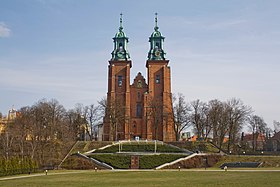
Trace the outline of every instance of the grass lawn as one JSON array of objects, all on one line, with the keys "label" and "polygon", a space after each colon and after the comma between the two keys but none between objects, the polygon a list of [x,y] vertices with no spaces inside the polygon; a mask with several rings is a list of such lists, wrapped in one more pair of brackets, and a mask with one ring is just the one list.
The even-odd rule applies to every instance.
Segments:
[{"label": "grass lawn", "polygon": [[170,171],[100,171],[96,172],[92,171],[81,171],[81,173],[67,173],[67,174],[60,172],[53,173],[51,170],[47,176],[45,175],[33,177],[8,180],[0,180],[0,186],[14,186],[12,187],[18,186],[22,187],[26,186],[30,187],[37,186],[81,186],[85,187],[90,186],[106,187],[119,186],[125,187],[152,186],[166,187],[175,186],[247,186],[278,186],[280,183],[280,171],[275,172],[265,171],[250,172],[240,171],[227,171],[229,172],[221,171],[190,171],[186,170],[182,171],[168,170]]}]

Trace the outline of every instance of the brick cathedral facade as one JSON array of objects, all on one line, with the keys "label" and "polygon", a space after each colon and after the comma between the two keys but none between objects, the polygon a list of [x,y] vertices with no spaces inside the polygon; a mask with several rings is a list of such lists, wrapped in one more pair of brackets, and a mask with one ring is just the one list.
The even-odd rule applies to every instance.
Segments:
[{"label": "brick cathedral facade", "polygon": [[111,59],[108,66],[108,86],[106,110],[103,125],[103,132],[102,139],[105,141],[128,140],[137,138],[151,140],[174,141],[175,139],[172,104],[171,85],[171,77],[170,68],[168,65],[169,61],[165,57],[165,53],[163,46],[164,38],[160,32],[157,23],[157,16],[155,19],[155,28],[149,39],[150,45],[150,49],[148,53],[148,58],[146,62],[147,74],[147,81],[140,72],[135,77],[132,84],[130,84],[130,70],[132,66],[132,62],[127,48],[128,38],[123,30],[121,16],[119,30],[113,39],[114,43],[114,48]]}]

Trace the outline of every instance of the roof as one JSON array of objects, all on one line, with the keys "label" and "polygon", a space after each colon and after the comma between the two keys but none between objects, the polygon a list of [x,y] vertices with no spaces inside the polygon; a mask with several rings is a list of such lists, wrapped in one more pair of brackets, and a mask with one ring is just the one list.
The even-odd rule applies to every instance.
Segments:
[{"label": "roof", "polygon": [[276,140],[280,140],[280,131],[276,133],[275,133],[273,137],[270,139]]},{"label": "roof", "polygon": [[152,38],[157,37],[162,37],[161,33],[162,32],[158,31],[158,27],[155,27],[155,30],[151,35]]},{"label": "roof", "polygon": [[[245,141],[253,141],[253,134],[246,134],[243,139]],[[257,141],[265,141],[265,135],[263,134],[258,134]]]},{"label": "roof", "polygon": [[115,38],[126,38],[126,34],[124,32],[122,27],[120,27],[118,32],[116,33]]}]

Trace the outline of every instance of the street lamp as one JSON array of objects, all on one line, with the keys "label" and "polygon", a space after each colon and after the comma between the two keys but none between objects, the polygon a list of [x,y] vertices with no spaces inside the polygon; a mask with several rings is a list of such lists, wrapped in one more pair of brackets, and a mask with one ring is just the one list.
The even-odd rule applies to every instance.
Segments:
[{"label": "street lamp", "polygon": [[205,170],[206,170],[207,166],[207,157],[203,158]]}]

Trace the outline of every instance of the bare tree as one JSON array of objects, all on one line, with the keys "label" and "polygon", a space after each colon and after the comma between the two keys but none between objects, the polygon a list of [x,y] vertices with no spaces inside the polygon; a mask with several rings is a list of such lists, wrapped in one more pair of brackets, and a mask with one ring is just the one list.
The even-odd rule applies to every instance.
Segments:
[{"label": "bare tree", "polygon": [[85,107],[85,113],[86,113],[85,115],[88,122],[87,125],[88,123],[88,128],[86,129],[90,129],[90,132],[88,133],[90,137],[90,140],[94,140],[93,139],[95,135],[95,126],[99,124],[95,124],[101,119],[101,115],[99,114],[100,110],[98,106],[96,106],[93,104],[90,105]]},{"label": "bare tree", "polygon": [[201,100],[196,100],[191,102],[192,114],[191,118],[191,122],[194,126],[194,128],[197,134],[197,138],[199,139],[201,138],[206,139],[208,135],[210,132],[208,124],[208,119],[207,115],[208,111],[208,107],[206,103],[199,101]]},{"label": "bare tree", "polygon": [[111,100],[109,103],[106,98],[102,98],[100,101],[98,101],[100,112],[100,116],[101,118],[104,114],[104,122],[110,124],[110,131],[109,140],[113,140],[117,141],[119,136],[120,136],[119,132],[123,132],[124,125],[125,119],[125,108],[121,99],[120,98],[112,99]]},{"label": "bare tree", "polygon": [[107,106],[107,102],[108,104],[106,97],[101,98],[98,102],[98,107],[100,111],[99,114],[100,112],[101,117],[105,117]]},{"label": "bare tree", "polygon": [[29,107],[24,107],[18,110],[18,114],[14,121],[10,120],[5,129],[4,133],[0,134],[0,155],[8,157],[16,155],[21,155],[22,159],[25,156],[29,156],[37,161],[40,166],[48,165],[52,165],[59,163],[70,147],[77,136],[78,131],[76,127],[80,130],[81,124],[87,123],[85,119],[81,117],[81,114],[76,111],[66,112],[63,106],[58,103],[58,101],[53,99],[49,101],[43,99]]},{"label": "bare tree", "polygon": [[14,131],[11,129],[13,128],[7,127],[1,135],[0,133],[0,138],[1,146],[3,150],[2,155],[3,153],[3,155],[6,159],[10,159],[9,158],[13,150],[13,145],[15,137],[13,133]]},{"label": "bare tree", "polygon": [[73,135],[74,139],[78,140],[78,139],[80,135],[80,125],[81,124],[77,123],[77,119],[79,114],[78,114],[73,110],[75,109],[71,109],[67,111],[66,114],[65,120],[68,125],[69,130],[69,134],[70,132],[72,137]]},{"label": "bare tree", "polygon": [[159,134],[159,128],[161,128],[160,125],[163,125],[163,106],[161,100],[163,99],[160,97],[150,97],[148,100],[147,114],[148,118],[147,120],[148,120],[151,125],[153,133],[152,132],[153,136],[152,138],[155,140],[158,140],[159,138],[163,138],[158,136]]},{"label": "bare tree", "polygon": [[244,105],[242,101],[240,99],[236,99],[234,98],[226,102],[229,108],[227,116],[228,114],[228,143],[227,150],[230,151],[231,146],[235,144],[238,140],[239,134],[243,126],[244,128],[245,124],[245,123],[248,118],[248,117],[252,112],[251,107]]},{"label": "bare tree", "polygon": [[250,130],[252,133],[253,142],[252,143],[253,151],[259,150],[258,149],[258,145],[257,140],[260,134],[265,132],[266,126],[267,128],[267,124],[264,122],[263,118],[260,117],[256,115],[252,115],[251,117],[250,115],[249,121],[249,125],[248,125],[250,129]]},{"label": "bare tree", "polygon": [[79,104],[76,104],[74,109],[72,109],[67,112],[67,116],[70,126],[70,127],[74,133],[77,140],[86,140],[86,137],[88,133],[89,135],[89,131],[86,118],[86,114],[85,109],[83,105],[78,103]]},{"label": "bare tree", "polygon": [[203,138],[205,141],[212,132],[213,138],[213,143],[217,145],[220,148],[222,148],[225,136],[228,135],[228,148],[227,146],[228,152],[232,145],[238,142],[239,134],[247,119],[249,114],[251,113],[251,108],[243,104],[241,100],[237,99],[232,99],[226,102],[222,102],[218,100],[211,100],[207,104],[198,100],[191,102],[192,113],[191,121],[197,134],[198,138]]},{"label": "bare tree", "polygon": [[25,107],[19,110],[20,114],[16,121],[17,129],[18,127],[21,133],[18,133],[19,138],[18,140],[21,150],[27,149],[29,155],[34,158],[38,161],[40,165],[50,164],[54,164],[55,160],[59,160],[64,153],[63,152],[69,139],[64,139],[65,137],[69,138],[69,134],[65,135],[69,130],[67,124],[66,126],[65,110],[63,106],[59,104],[57,100],[53,99],[49,101],[45,100],[41,100],[35,104],[31,107]]},{"label": "bare tree", "polygon": [[18,112],[19,114],[15,120],[15,133],[17,134],[16,145],[18,145],[22,159],[23,159],[24,156],[28,154],[26,153],[25,153],[27,148],[26,141],[28,137],[28,127],[31,122],[32,118],[29,115],[30,111],[30,107],[22,107]]},{"label": "bare tree", "polygon": [[179,141],[181,132],[185,129],[189,127],[191,124],[190,113],[190,109],[186,102],[185,101],[185,97],[180,93],[179,92],[177,98],[174,94],[173,101],[173,113],[174,125],[174,129],[176,137],[176,141]]},{"label": "bare tree", "polygon": [[218,138],[218,145],[220,149],[221,149],[224,142],[225,137],[228,132],[229,126],[229,114],[231,110],[231,108],[227,103],[223,102],[221,107],[220,119],[219,117],[217,127],[218,131],[218,134],[217,132]]},{"label": "bare tree", "polygon": [[226,132],[226,124],[225,124],[223,119],[224,117],[225,109],[224,105],[221,101],[217,100],[212,100],[207,104],[209,105],[208,118],[210,125],[212,128],[213,139],[213,143],[216,145],[220,145],[221,147],[221,142],[222,142],[225,136]]}]

